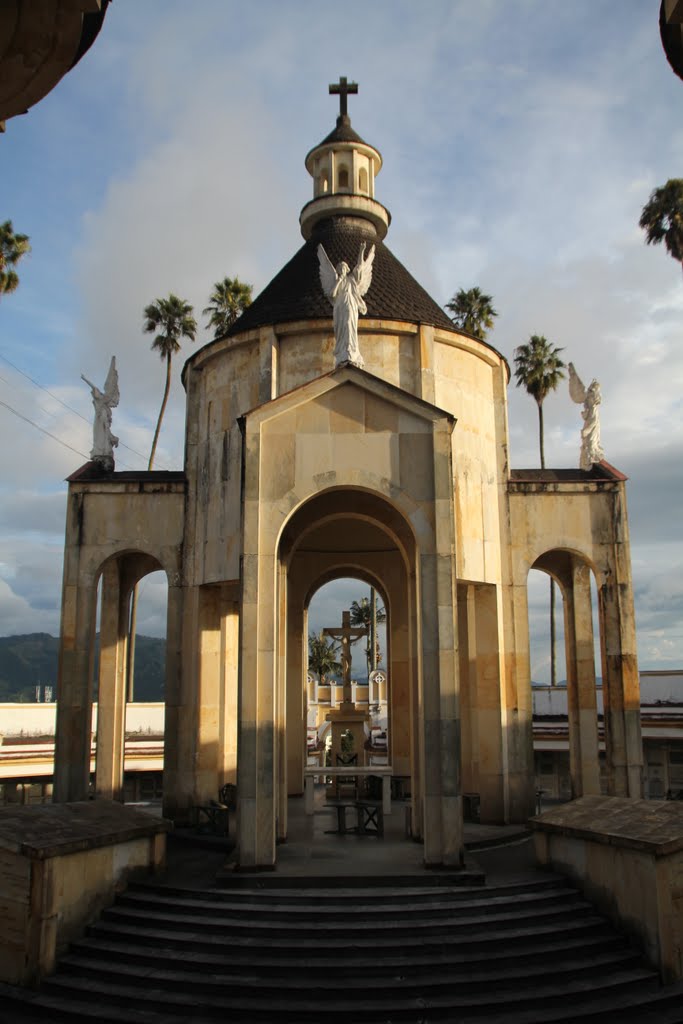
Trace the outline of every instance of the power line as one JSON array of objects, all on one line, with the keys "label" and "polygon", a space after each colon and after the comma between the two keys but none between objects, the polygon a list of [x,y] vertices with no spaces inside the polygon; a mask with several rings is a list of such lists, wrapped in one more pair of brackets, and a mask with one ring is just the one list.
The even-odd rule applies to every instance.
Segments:
[{"label": "power line", "polygon": [[[28,417],[19,412],[7,403],[0,399],[0,404],[21,419],[33,426],[47,436],[61,444],[61,445],[82,457],[90,462],[90,456],[86,455],[36,423]],[[126,468],[130,469],[134,468],[124,462],[119,463]]]},{"label": "power line", "polygon": [[[0,352],[0,358],[17,372],[23,376],[38,388],[44,391],[54,400],[90,425],[90,421],[78,411],[59,398],[46,387],[34,379],[15,364]],[[148,457],[141,453],[131,448],[119,439],[119,446],[129,451],[148,463]]]},{"label": "power line", "polygon": [[0,404],[18,417],[31,425],[49,437],[88,461],[89,457],[82,452],[74,448],[66,442],[37,424],[32,420],[15,409],[0,399]]}]

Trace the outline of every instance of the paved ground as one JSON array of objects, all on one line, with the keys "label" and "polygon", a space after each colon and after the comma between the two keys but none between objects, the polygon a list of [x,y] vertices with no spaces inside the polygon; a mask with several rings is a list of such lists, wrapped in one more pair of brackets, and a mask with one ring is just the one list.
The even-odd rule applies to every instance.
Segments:
[{"label": "paved ground", "polygon": [[[337,815],[334,807],[326,803],[321,786],[316,795],[315,815],[305,816],[302,798],[289,798],[288,841],[277,846],[277,875],[282,877],[367,876],[423,876],[431,873],[423,864],[423,845],[406,836],[406,804],[394,802],[391,815],[384,818],[385,834],[383,840],[375,836],[341,835],[336,833]],[[483,869],[489,882],[524,877],[534,870],[533,845],[523,826],[495,826],[465,823],[466,868]],[[168,868],[164,884],[199,888],[213,885],[217,873],[235,868],[236,859],[231,841],[216,837],[200,836],[188,831],[169,836],[168,851]],[[231,833],[235,823],[231,820]]]}]

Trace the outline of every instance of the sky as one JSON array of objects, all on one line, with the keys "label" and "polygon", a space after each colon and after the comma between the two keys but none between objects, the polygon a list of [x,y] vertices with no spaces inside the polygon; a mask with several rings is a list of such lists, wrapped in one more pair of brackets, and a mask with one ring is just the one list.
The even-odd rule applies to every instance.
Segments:
[{"label": "sky", "polygon": [[[163,388],[163,366],[142,329],[143,307],[173,291],[192,303],[199,321],[215,281],[237,275],[259,292],[301,245],[297,215],[313,193],[303,158],[333,127],[338,107],[327,86],[342,75],[360,84],[348,107],[354,128],[384,155],[375,195],[393,214],[387,245],[437,301],[444,305],[459,288],[477,286],[492,296],[499,315],[489,341],[512,362],[514,350],[533,334],[544,334],[587,383],[597,377],[602,387],[601,426],[606,459],[629,477],[628,500],[640,669],[683,668],[683,546],[680,509],[683,486],[683,282],[680,268],[661,247],[646,246],[637,220],[653,188],[683,173],[683,86],[665,60],[658,33],[658,0],[574,0],[571,5],[540,0],[379,0],[339,4],[305,0],[245,4],[234,0],[113,0],[95,45],[50,95],[23,116],[9,120],[0,141],[0,218],[31,237],[32,253],[20,266],[21,287],[0,301],[0,609],[0,635],[59,630],[66,477],[86,461],[91,445],[92,406],[81,372],[102,387],[112,354],[117,357],[121,398],[112,429],[121,438],[116,468],[145,468]],[[578,467],[581,418],[564,382],[544,403],[547,466]],[[537,411],[533,400],[511,383],[509,395],[511,466],[538,467]],[[192,342],[174,363],[174,382],[155,467],[182,469],[184,398],[179,374]],[[547,678],[547,650],[541,636],[547,602],[547,579],[530,587],[534,679]],[[145,586],[140,632],[162,632],[164,587],[151,577]],[[321,618],[337,612],[323,600]],[[211,337],[202,325],[196,345]]]}]

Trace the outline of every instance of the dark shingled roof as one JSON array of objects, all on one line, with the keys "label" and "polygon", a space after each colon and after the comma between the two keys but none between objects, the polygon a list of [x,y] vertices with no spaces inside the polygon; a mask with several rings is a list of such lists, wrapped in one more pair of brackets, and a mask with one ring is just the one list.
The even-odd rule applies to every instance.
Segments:
[{"label": "dark shingled roof", "polygon": [[338,142],[350,142],[359,143],[363,145],[368,145],[355,131],[351,126],[350,117],[341,115],[337,119],[335,128],[319,145],[316,149],[322,146]]},{"label": "dark shingled roof", "polygon": [[442,308],[435,302],[377,237],[373,224],[359,217],[335,216],[316,225],[312,236],[257,297],[228,332],[229,336],[257,327],[300,320],[332,318],[332,306],[324,294],[320,283],[317,247],[321,242],[335,267],[343,259],[352,269],[356,264],[361,243],[365,241],[367,251],[373,243],[376,248],[371,286],[365,298],[368,309],[367,318],[395,320],[427,324],[453,330],[453,324]]}]

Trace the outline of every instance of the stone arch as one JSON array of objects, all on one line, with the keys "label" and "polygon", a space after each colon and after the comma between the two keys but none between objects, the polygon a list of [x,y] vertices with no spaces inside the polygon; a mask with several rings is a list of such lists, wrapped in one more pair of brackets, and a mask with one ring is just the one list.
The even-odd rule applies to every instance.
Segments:
[{"label": "stone arch", "polygon": [[96,573],[101,582],[100,658],[98,686],[98,718],[96,743],[95,788],[97,797],[124,801],[124,771],[126,707],[134,664],[134,654],[131,633],[135,626],[131,619],[131,606],[135,589],[142,579],[153,572],[162,571],[170,583],[170,574],[157,557],[135,548],[124,548],[104,558]]},{"label": "stone arch", "polygon": [[54,800],[59,801],[87,798],[89,792],[94,661],[98,590],[101,583],[99,702],[96,769],[96,789],[98,796],[123,801],[123,763],[126,695],[126,677],[131,595],[136,583],[153,571],[164,571],[169,585],[168,616],[170,621],[173,589],[178,591],[177,566],[171,564],[163,552],[152,553],[130,545],[103,548],[99,546],[77,547],[77,558],[65,562],[58,678],[58,704],[55,749]]},{"label": "stone arch", "polygon": [[280,635],[281,660],[286,662],[285,677],[281,680],[282,700],[288,711],[283,725],[286,741],[279,772],[281,782],[277,818],[283,839],[286,833],[286,796],[302,793],[305,737],[298,723],[304,723],[304,680],[306,664],[307,609],[314,592],[327,582],[350,575],[377,588],[388,612],[387,665],[390,680],[392,719],[390,756],[397,775],[410,776],[414,783],[416,832],[420,833],[420,798],[417,724],[420,704],[416,656],[418,595],[414,586],[417,546],[412,527],[391,501],[374,491],[345,487],[328,489],[300,504],[289,516],[279,536],[278,551],[283,568],[284,614]]},{"label": "stone arch", "polygon": [[572,799],[582,796],[600,793],[598,714],[594,646],[593,613],[590,583],[590,575],[596,571],[593,561],[584,554],[570,548],[555,548],[547,551],[537,557],[530,567],[545,572],[557,583],[562,599],[564,622],[570,779]]}]

